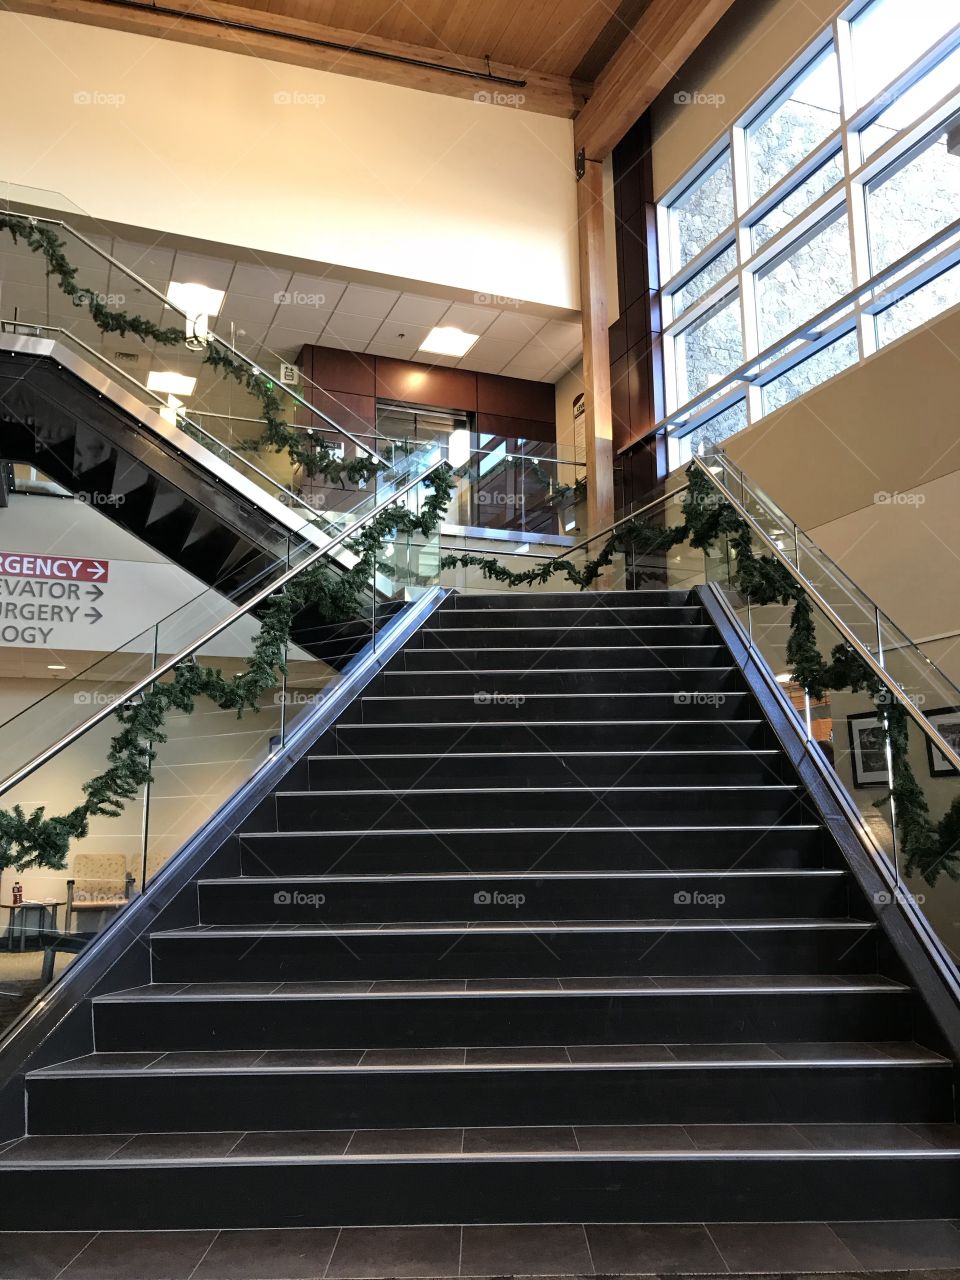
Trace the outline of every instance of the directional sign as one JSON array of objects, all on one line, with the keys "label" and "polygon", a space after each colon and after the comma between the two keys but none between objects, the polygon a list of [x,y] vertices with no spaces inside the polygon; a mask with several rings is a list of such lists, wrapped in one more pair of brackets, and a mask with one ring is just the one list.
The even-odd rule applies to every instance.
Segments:
[{"label": "directional sign", "polygon": [[46,553],[40,554],[0,552],[0,575],[36,579],[81,582],[106,583],[109,579],[109,560],[92,559],[70,556],[59,556]]}]

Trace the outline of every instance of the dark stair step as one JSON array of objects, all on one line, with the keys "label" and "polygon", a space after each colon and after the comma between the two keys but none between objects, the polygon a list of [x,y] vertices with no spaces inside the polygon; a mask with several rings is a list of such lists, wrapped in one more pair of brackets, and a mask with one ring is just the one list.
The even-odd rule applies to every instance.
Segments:
[{"label": "dark stair step", "polygon": [[884,1041],[911,1038],[914,993],[901,983],[875,975],[769,974],[752,976],[622,977],[334,982],[196,983],[155,984],[95,997],[92,1004],[96,1045],[101,1052],[249,1049],[252,1038],[259,1049],[347,1049],[359,1046],[418,1049],[425,1046],[588,1045],[603,1043],[846,1041]]},{"label": "dark stair step", "polygon": [[566,780],[572,785],[648,784],[658,782],[679,784],[707,780],[718,785],[779,783],[794,779],[783,754],[773,749],[757,751],[735,750],[721,751],[631,751],[609,752],[570,750],[555,754],[543,752],[458,752],[440,755],[429,754],[314,755],[307,761],[304,781],[313,790],[382,786],[394,788],[455,785],[460,787],[556,785]]},{"label": "dark stair step", "polygon": [[434,1049],[95,1054],[34,1072],[26,1079],[30,1134],[95,1133],[107,1113],[119,1132],[135,1131],[149,1117],[151,1132],[181,1132],[187,1116],[197,1131],[315,1130],[342,1127],[398,1129],[499,1125],[576,1125],[942,1122],[952,1119],[952,1063],[916,1044],[798,1044],[696,1045],[499,1046]]},{"label": "dark stair step", "polygon": [[574,744],[579,750],[629,751],[701,749],[734,750],[778,747],[777,740],[766,722],[757,717],[754,708],[741,718],[708,719],[702,715],[682,720],[618,720],[590,719],[599,712],[593,707],[577,721],[572,745],[569,719],[539,720],[528,724],[506,707],[499,718],[478,724],[452,722],[431,724],[420,718],[417,707],[410,705],[408,721],[392,723],[348,723],[343,720],[317,743],[318,750],[352,755],[426,753],[437,755],[455,751],[513,751],[562,754]]},{"label": "dark stair step", "polygon": [[437,723],[453,723],[465,730],[470,723],[562,721],[579,723],[583,721],[716,719],[731,720],[750,718],[757,712],[753,694],[746,692],[718,692],[698,689],[696,680],[690,680],[691,688],[671,693],[499,693],[494,690],[484,694],[385,696],[364,696],[359,705],[363,722],[373,724],[408,723],[413,720]]},{"label": "dark stair step", "polygon": [[629,643],[593,648],[558,643],[540,651],[532,647],[499,647],[465,648],[434,645],[429,648],[406,647],[401,657],[406,671],[454,670],[459,671],[504,670],[611,669],[645,668],[661,664],[669,669],[727,666],[730,662],[729,650],[719,644],[642,646]]},{"label": "dark stair step", "polygon": [[522,828],[549,826],[561,828],[619,821],[654,826],[693,825],[720,826],[748,821],[759,828],[781,822],[798,823],[812,820],[809,805],[798,786],[770,783],[755,787],[620,785],[599,789],[585,786],[437,788],[280,792],[275,795],[278,829],[289,831],[329,831],[418,828],[426,831],[441,828],[482,827],[494,818],[498,826]]},{"label": "dark stair step", "polygon": [[486,626],[470,627],[450,623],[438,628],[426,628],[421,632],[423,648],[523,647],[548,648],[558,644],[581,647],[621,646],[630,644],[655,650],[668,645],[684,646],[717,643],[717,633],[712,624],[703,623],[680,625],[596,625],[588,627],[517,625],[498,628]]},{"label": "dark stair step", "polygon": [[373,922],[520,919],[533,914],[559,920],[622,919],[624,915],[682,921],[716,911],[744,919],[798,916],[842,917],[848,913],[848,876],[841,870],[737,872],[567,872],[547,874],[535,871],[519,876],[462,874],[357,876],[332,875],[281,879],[242,877],[198,881],[200,923],[204,924]]},{"label": "dark stair step", "polygon": [[239,836],[243,872],[254,875],[294,875],[298,874],[462,871],[466,866],[478,872],[526,872],[532,870],[584,870],[599,864],[607,870],[804,868],[842,865],[842,855],[820,826],[814,823],[780,825],[771,829],[732,823],[723,827],[695,827],[681,821],[669,828],[638,825],[628,829],[599,814],[596,822],[562,832],[548,826],[521,829],[495,828],[391,831],[359,829],[351,832],[249,832]]},{"label": "dark stair step", "polygon": [[475,609],[458,601],[456,608],[442,608],[433,614],[426,625],[429,630],[453,628],[511,628],[515,626],[551,628],[586,628],[618,626],[636,628],[664,625],[679,627],[706,623],[707,619],[700,603],[683,605],[649,605],[635,606],[622,604],[598,605],[589,603],[589,597],[572,596],[568,604],[525,608],[521,611],[508,607]]},{"label": "dark stair step", "polygon": [[452,607],[459,611],[510,609],[514,611],[549,608],[564,608],[602,607],[617,608],[627,606],[682,606],[699,603],[696,593],[690,590],[653,588],[632,590],[582,593],[574,590],[554,592],[517,590],[457,593],[452,597]]},{"label": "dark stair step", "polygon": [[563,925],[529,916],[513,922],[455,922],[361,926],[329,923],[275,926],[194,926],[152,934],[153,977],[158,982],[305,980],[325,978],[364,980],[388,973],[399,979],[549,977],[572,973],[595,975],[629,972],[644,975],[707,973],[739,974],[877,971],[877,925],[869,921],[837,919],[747,921],[715,916],[682,921],[585,921]]},{"label": "dark stair step", "polygon": [[381,692],[389,696],[445,695],[466,694],[497,701],[505,694],[527,694],[664,692],[679,698],[692,697],[694,688],[698,693],[718,695],[709,705],[722,706],[721,696],[728,692],[746,692],[746,682],[737,667],[719,667],[670,669],[663,665],[656,664],[643,668],[616,669],[487,670],[389,671],[383,676]]},{"label": "dark stair step", "polygon": [[954,1125],[854,1125],[784,1126],[604,1126],[334,1131],[160,1135],[29,1136],[0,1154],[0,1193],[9,1219],[22,1230],[294,1227],[380,1223],[629,1221],[641,1206],[645,1222],[741,1220],[747,1208],[753,1221],[951,1217],[960,1193],[960,1130]]}]

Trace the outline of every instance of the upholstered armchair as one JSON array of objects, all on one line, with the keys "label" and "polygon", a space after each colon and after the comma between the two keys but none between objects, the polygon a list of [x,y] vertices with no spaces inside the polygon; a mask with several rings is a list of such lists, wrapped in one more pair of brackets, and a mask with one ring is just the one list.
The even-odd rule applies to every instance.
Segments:
[{"label": "upholstered armchair", "polygon": [[[74,931],[74,915],[92,917],[95,912],[103,913],[119,910],[129,901],[135,881],[134,875],[128,871],[125,856],[121,854],[76,853],[72,863],[73,876],[67,881],[65,932],[69,934]],[[92,922],[95,931],[95,918]]]}]

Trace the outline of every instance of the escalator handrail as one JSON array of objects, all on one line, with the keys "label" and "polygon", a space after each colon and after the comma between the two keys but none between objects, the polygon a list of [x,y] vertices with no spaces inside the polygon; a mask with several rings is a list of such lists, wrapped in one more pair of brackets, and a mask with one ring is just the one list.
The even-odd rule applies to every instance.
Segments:
[{"label": "escalator handrail", "polygon": [[85,721],[77,725],[0,783],[0,795],[19,785],[50,760],[113,714],[116,709],[138,696],[179,664],[189,659],[199,650],[305,571],[312,567],[339,545],[353,536],[365,525],[421,484],[445,464],[439,461],[386,498],[362,518],[354,522],[300,563],[260,590],[248,601],[231,612],[227,617],[216,623],[178,653],[160,662],[151,671],[128,688],[112,702],[100,705]]},{"label": "escalator handrail", "polygon": [[[35,215],[22,214],[24,220],[59,228],[77,239],[98,256],[124,274],[169,309],[188,321],[192,318],[151,284],[62,219],[53,219]],[[321,419],[363,453],[371,456],[374,461],[386,465],[385,460],[371,447],[364,444],[327,414],[299,395],[286,385],[284,389],[303,409]],[[275,383],[276,378],[211,329],[209,333],[210,340],[215,341],[237,359],[251,368],[256,375]]]}]

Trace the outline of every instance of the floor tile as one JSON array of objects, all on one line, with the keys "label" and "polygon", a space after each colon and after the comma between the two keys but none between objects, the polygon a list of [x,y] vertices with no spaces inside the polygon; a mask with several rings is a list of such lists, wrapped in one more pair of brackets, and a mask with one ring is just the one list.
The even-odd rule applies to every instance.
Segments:
[{"label": "floor tile", "polygon": [[152,1065],[156,1068],[167,1070],[202,1070],[206,1069],[223,1070],[247,1068],[255,1064],[262,1056],[263,1049],[247,1051],[238,1050],[210,1051],[179,1051],[167,1053]]},{"label": "floor tile", "polygon": [[340,1233],[327,1273],[329,1280],[351,1277],[364,1277],[373,1280],[383,1277],[403,1279],[409,1277],[457,1276],[460,1251],[460,1227],[448,1227],[346,1228]]},{"label": "floor tile", "polygon": [[705,1228],[699,1224],[678,1225],[594,1224],[587,1227],[587,1235],[594,1267],[598,1273],[622,1273],[649,1272],[663,1275],[681,1272],[726,1271],[723,1259]]},{"label": "floor tile", "polygon": [[445,1048],[414,1047],[410,1048],[370,1049],[363,1054],[361,1061],[363,1066],[393,1067],[414,1066],[455,1066],[462,1065],[465,1051],[463,1047]]},{"label": "floor tile", "polygon": [[671,1044],[667,1046],[677,1060],[687,1062],[691,1061],[714,1060],[726,1062],[759,1061],[779,1062],[780,1058],[769,1045],[755,1043],[725,1043],[723,1044]]},{"label": "floor tile", "polygon": [[351,1156],[392,1154],[431,1153],[460,1153],[464,1133],[460,1128],[402,1129],[356,1130],[345,1153]]},{"label": "floor tile", "polygon": [[95,1233],[55,1232],[6,1232],[0,1232],[0,1280],[53,1280],[80,1252],[94,1237]]},{"label": "floor tile", "polygon": [[779,1272],[829,1270],[858,1270],[857,1260],[826,1223],[795,1223],[755,1224],[725,1223],[705,1225],[730,1270]]},{"label": "floor tile", "polygon": [[309,1229],[259,1230],[230,1230],[221,1232],[190,1280],[267,1280],[314,1280],[324,1275],[339,1235],[339,1228],[315,1228]]},{"label": "floor tile", "polygon": [[568,1046],[567,1051],[571,1062],[579,1064],[590,1063],[609,1063],[676,1062],[675,1057],[667,1046],[656,1044],[641,1044],[637,1045],[618,1045]]},{"label": "floor tile", "polygon": [[272,1050],[264,1053],[257,1065],[259,1069],[289,1068],[293,1067],[307,1069],[315,1067],[352,1067],[359,1063],[363,1054],[363,1050]]},{"label": "floor tile", "polygon": [[61,1280],[187,1280],[217,1235],[214,1231],[166,1231],[162,1232],[103,1232],[67,1267]]},{"label": "floor tile", "polygon": [[468,1128],[464,1130],[463,1153],[483,1153],[499,1151],[510,1152],[576,1152],[578,1149],[573,1129],[569,1127],[534,1127],[517,1126],[509,1128]]},{"label": "floor tile", "polygon": [[696,1147],[701,1150],[807,1150],[813,1144],[796,1127],[788,1125],[743,1125],[686,1125],[686,1130]]},{"label": "floor tile", "polygon": [[241,1131],[225,1133],[221,1132],[169,1133],[145,1134],[134,1137],[114,1154],[113,1160],[199,1159],[226,1156],[232,1151],[243,1136]]},{"label": "floor tile", "polygon": [[695,1149],[693,1142],[682,1126],[670,1125],[639,1125],[635,1126],[577,1126],[575,1132],[581,1151],[593,1153],[607,1151],[617,1152],[630,1151],[691,1151]]},{"label": "floor tile", "polygon": [[501,1064],[508,1065],[565,1064],[569,1062],[566,1049],[562,1047],[538,1046],[522,1047],[505,1046],[501,1047],[467,1047],[465,1065],[484,1065]]},{"label": "floor tile", "polygon": [[591,1261],[584,1231],[580,1225],[559,1225],[483,1226],[464,1226],[460,1270],[461,1276],[558,1275],[590,1275],[594,1269]]},{"label": "floor tile", "polygon": [[960,1268],[960,1234],[950,1221],[889,1221],[885,1222],[847,1222],[831,1224],[835,1233],[863,1266],[869,1268],[932,1268],[951,1267]]},{"label": "floor tile", "polygon": [[249,1132],[240,1141],[231,1154],[235,1156],[253,1157],[268,1156],[288,1156],[297,1157],[342,1155],[352,1136],[352,1129],[331,1131],[279,1131]]},{"label": "floor tile", "polygon": [[2,1155],[3,1162],[42,1160],[57,1160],[104,1159],[109,1157],[129,1140],[130,1134],[107,1135],[33,1136],[21,1140]]}]

